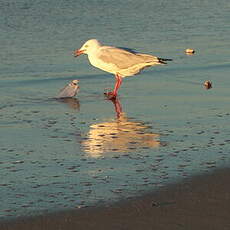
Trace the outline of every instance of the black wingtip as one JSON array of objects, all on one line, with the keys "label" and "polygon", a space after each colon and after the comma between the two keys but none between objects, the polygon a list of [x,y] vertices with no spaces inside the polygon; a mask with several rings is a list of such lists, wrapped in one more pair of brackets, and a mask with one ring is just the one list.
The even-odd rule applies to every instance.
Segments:
[{"label": "black wingtip", "polygon": [[159,58],[158,59],[161,64],[167,64],[167,61],[173,61],[173,59],[169,59]]},{"label": "black wingtip", "polygon": [[164,62],[167,61],[173,61],[173,59],[171,59],[159,58],[159,60]]}]

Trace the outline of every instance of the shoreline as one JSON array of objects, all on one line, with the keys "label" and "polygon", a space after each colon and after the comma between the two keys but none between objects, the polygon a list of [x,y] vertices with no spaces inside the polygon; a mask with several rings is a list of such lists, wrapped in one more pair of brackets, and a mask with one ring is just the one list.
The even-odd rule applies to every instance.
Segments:
[{"label": "shoreline", "polygon": [[20,218],[12,221],[4,221],[0,222],[0,230],[54,230],[59,229],[64,230],[81,229],[85,230],[98,229],[134,229],[151,229],[162,230],[185,229],[206,229],[219,230],[230,229],[230,186],[229,182],[230,178],[230,168],[226,169],[220,169],[206,175],[201,175],[186,179],[177,184],[172,184],[164,187],[155,192],[144,195],[131,200],[123,201],[108,206],[84,208],[79,210],[66,211],[49,214],[41,216]]}]

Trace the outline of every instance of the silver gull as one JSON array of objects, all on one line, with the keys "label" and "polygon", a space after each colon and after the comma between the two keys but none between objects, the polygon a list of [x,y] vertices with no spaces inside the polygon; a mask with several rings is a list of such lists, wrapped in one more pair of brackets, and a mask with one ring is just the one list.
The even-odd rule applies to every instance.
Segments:
[{"label": "silver gull", "polygon": [[154,56],[147,54],[137,53],[130,50],[124,48],[120,48],[109,46],[103,46],[99,41],[95,39],[91,39],[84,43],[80,49],[74,51],[74,56],[76,57],[82,54],[87,54],[90,64],[100,69],[115,75],[116,82],[113,91],[106,93],[109,99],[114,99],[117,97],[117,93],[122,83],[122,79],[128,76],[132,76],[139,73],[143,69],[155,65],[159,65],[166,64],[166,61],[170,61],[173,59],[165,59]]}]

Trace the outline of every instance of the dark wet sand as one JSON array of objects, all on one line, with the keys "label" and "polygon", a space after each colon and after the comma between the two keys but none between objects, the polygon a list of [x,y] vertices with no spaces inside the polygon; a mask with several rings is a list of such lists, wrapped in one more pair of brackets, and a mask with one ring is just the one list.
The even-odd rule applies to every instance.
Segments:
[{"label": "dark wet sand", "polygon": [[177,230],[181,229],[186,230],[230,230],[230,169],[225,169],[217,171],[211,175],[201,176],[186,180],[179,184],[169,186],[157,192],[129,201],[121,202],[112,206],[100,208],[87,208],[77,211],[73,211],[32,218],[27,218],[21,219],[15,222],[5,223],[0,224],[0,230],[80,230],[86,230],[90,229],[97,230],[108,230],[112,229],[133,230],[137,229],[146,230],[150,229],[163,230]]}]

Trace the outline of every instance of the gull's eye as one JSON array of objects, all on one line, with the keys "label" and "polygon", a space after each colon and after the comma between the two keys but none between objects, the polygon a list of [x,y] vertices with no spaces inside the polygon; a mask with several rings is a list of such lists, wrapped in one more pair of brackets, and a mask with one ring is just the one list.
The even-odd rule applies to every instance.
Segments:
[{"label": "gull's eye", "polygon": [[88,48],[88,45],[85,45],[85,48]]}]

